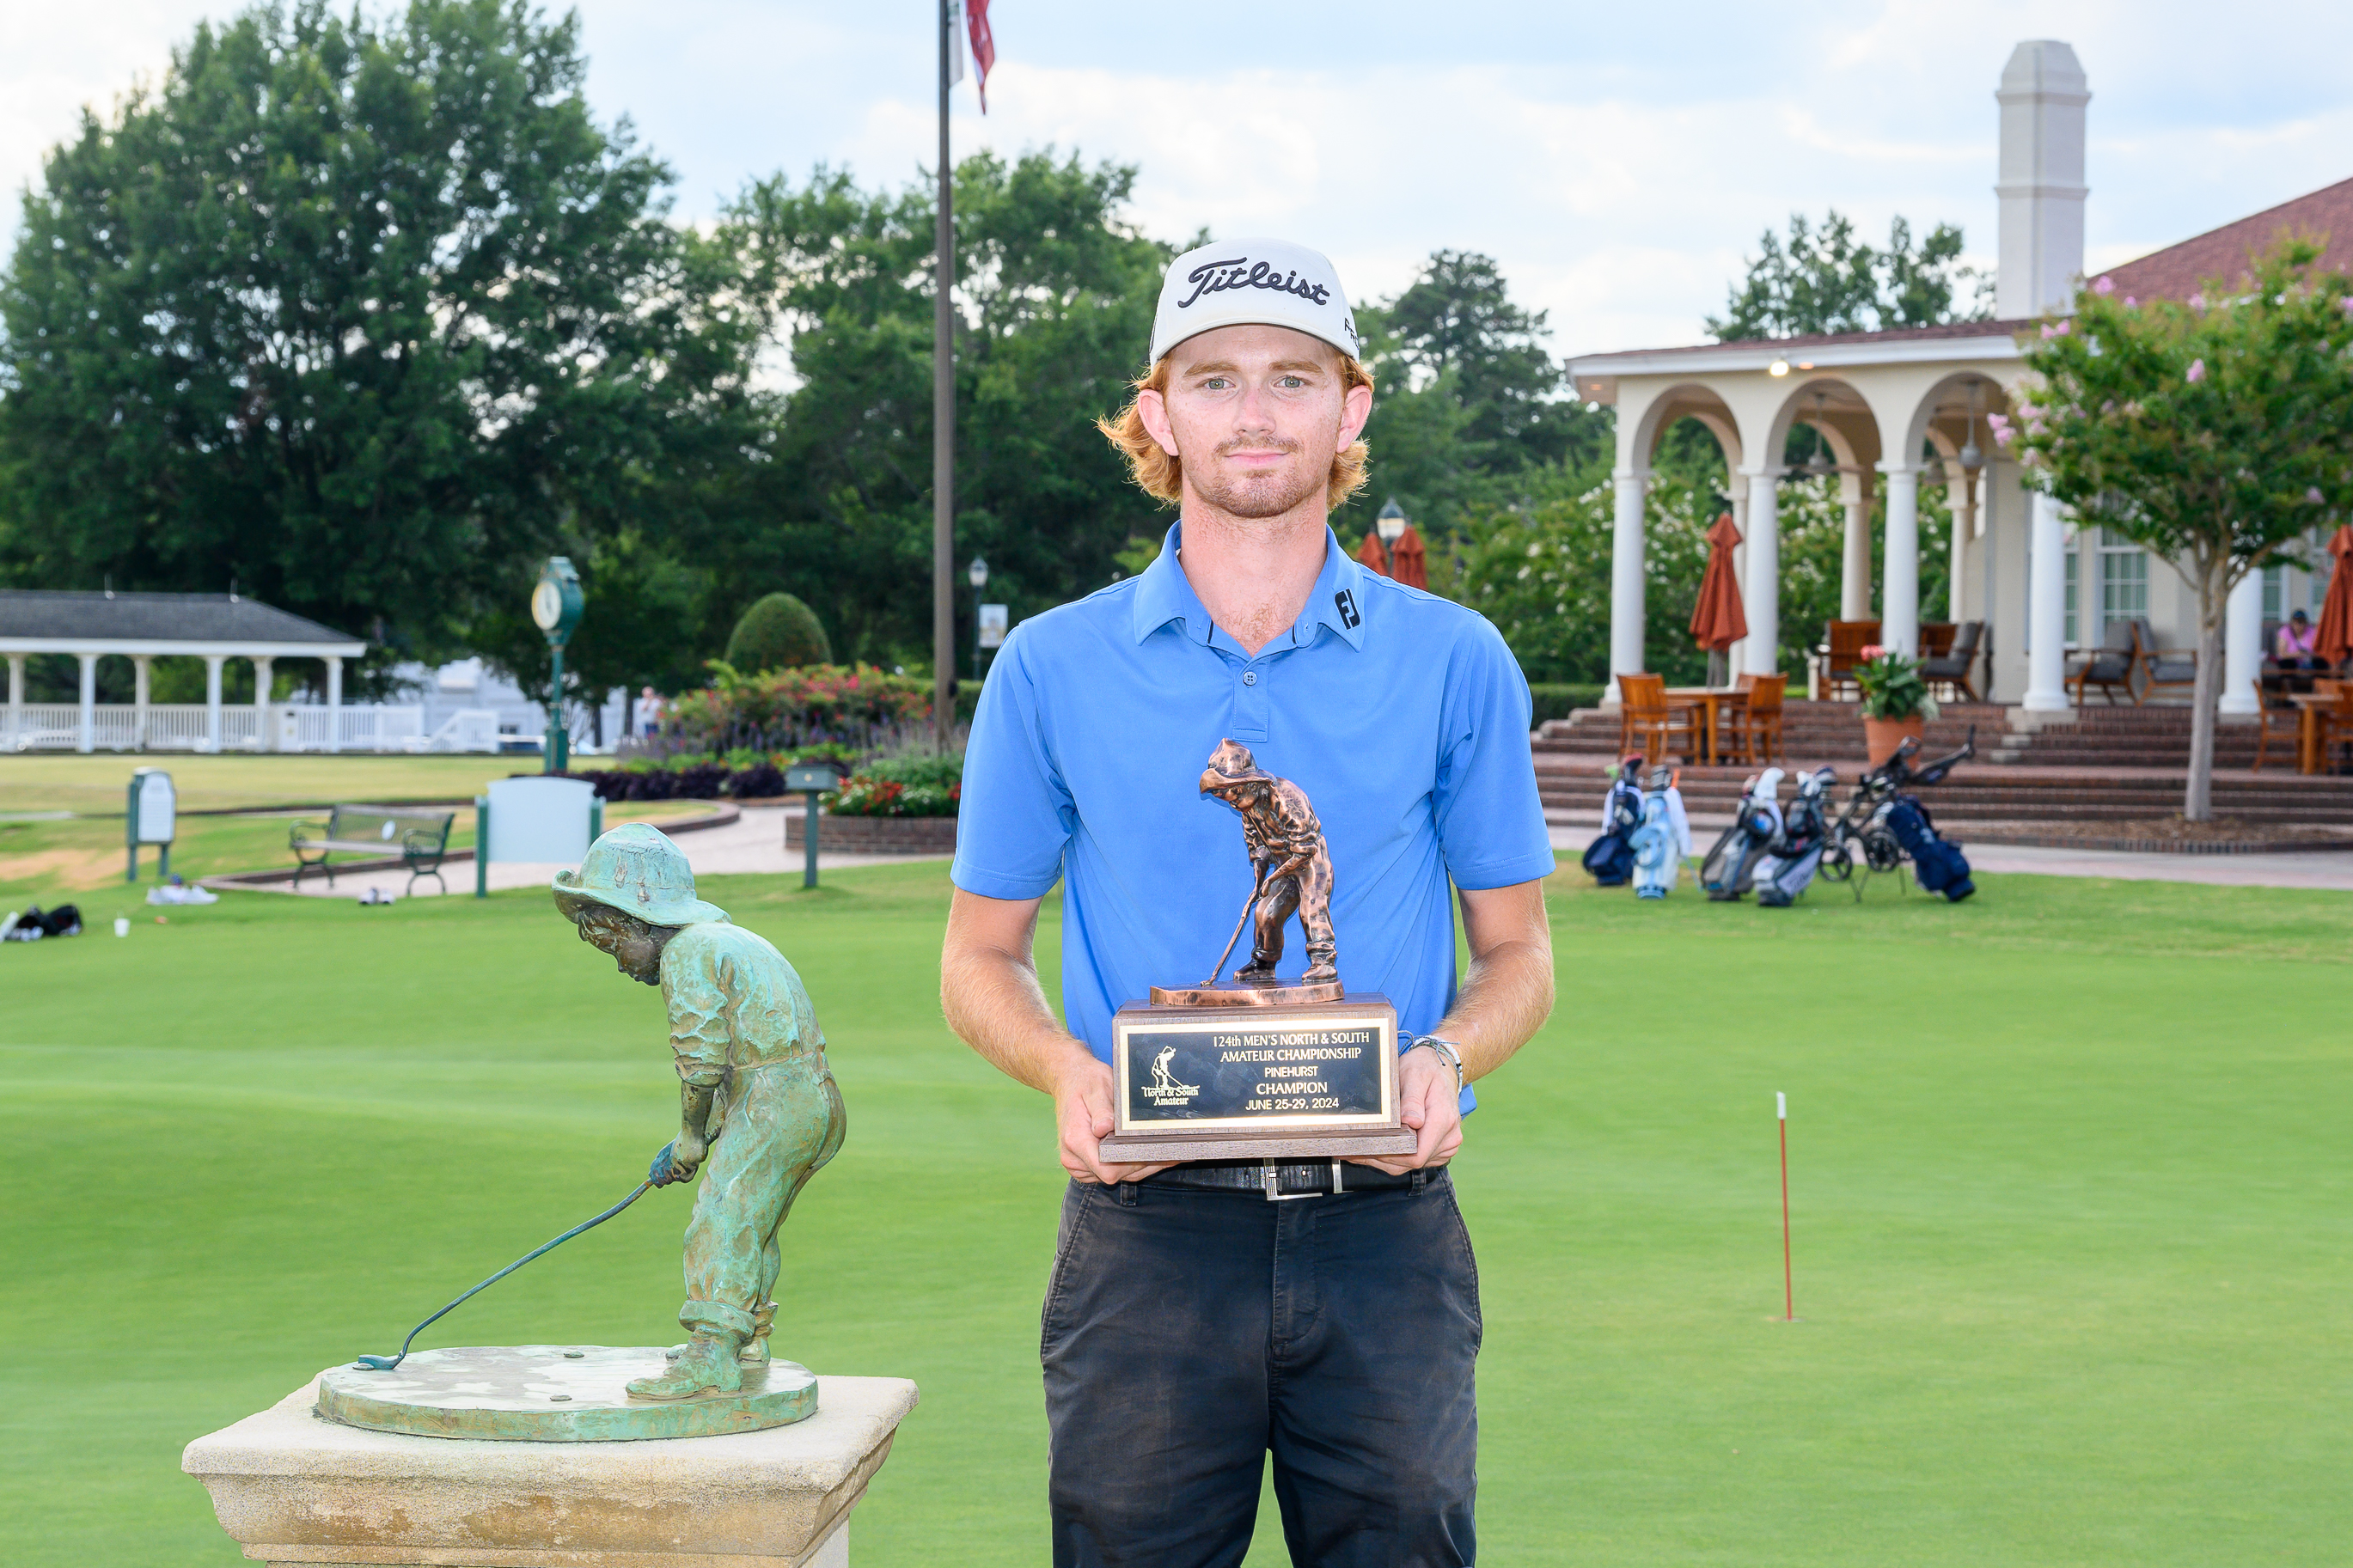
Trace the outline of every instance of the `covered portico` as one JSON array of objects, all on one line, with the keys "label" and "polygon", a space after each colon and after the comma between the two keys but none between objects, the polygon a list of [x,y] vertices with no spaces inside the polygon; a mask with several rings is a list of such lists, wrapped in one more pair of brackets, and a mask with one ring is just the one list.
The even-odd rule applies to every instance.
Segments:
[{"label": "covered portico", "polygon": [[[366,735],[353,734],[351,715],[367,718],[369,710],[346,709],[342,702],[343,662],[364,656],[367,645],[288,612],[234,595],[0,591],[0,653],[7,663],[7,706],[0,721],[0,750],[306,750],[342,751],[349,744],[379,744],[371,721]],[[204,704],[159,704],[150,701],[153,660],[174,655],[202,658],[206,675]],[[26,692],[27,659],[44,654],[70,656],[79,662],[79,699],[74,704],[29,702]],[[325,705],[272,704],[269,695],[278,660],[319,658],[325,668]],[[100,658],[128,658],[133,674],[133,700],[128,704],[97,702]],[[233,658],[252,662],[255,695],[252,704],[224,707],[223,668]]]}]

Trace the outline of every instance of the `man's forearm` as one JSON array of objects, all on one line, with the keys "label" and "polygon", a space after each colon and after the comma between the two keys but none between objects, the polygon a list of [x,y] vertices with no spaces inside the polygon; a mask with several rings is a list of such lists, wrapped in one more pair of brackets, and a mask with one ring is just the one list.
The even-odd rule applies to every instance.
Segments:
[{"label": "man's forearm", "polygon": [[1054,1093],[1063,1071],[1092,1055],[1055,1020],[1039,983],[1027,940],[1015,945],[957,928],[959,923],[952,914],[949,942],[943,961],[942,1008],[951,1030],[1007,1075],[1042,1092]]},{"label": "man's forearm", "polygon": [[687,1142],[700,1144],[707,1142],[707,1128],[716,1094],[716,1086],[700,1086],[681,1080],[681,1137]]}]

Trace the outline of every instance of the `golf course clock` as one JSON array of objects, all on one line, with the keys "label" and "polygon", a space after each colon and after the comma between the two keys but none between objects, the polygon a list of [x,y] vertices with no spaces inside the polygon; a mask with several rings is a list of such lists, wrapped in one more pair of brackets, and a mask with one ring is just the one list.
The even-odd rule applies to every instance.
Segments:
[{"label": "golf course clock", "polygon": [[550,557],[532,592],[532,616],[547,638],[551,651],[551,678],[547,728],[543,746],[543,772],[563,773],[568,765],[568,733],[564,722],[562,698],[564,650],[583,613],[584,600],[577,574],[566,557]]}]

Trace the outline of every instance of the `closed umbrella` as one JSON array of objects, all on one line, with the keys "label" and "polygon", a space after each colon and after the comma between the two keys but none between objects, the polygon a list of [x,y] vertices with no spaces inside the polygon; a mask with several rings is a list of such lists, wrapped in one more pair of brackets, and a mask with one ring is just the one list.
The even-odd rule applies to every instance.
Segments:
[{"label": "closed umbrella", "polygon": [[1387,551],[1377,532],[1368,530],[1355,557],[1358,562],[1374,572],[1384,576],[1390,575]]},{"label": "closed umbrella", "polygon": [[2353,651],[2353,525],[2341,525],[2330,541],[2327,549],[2335,559],[2326,597],[2316,630],[2315,647],[2316,656],[2332,668],[2343,663]]},{"label": "closed umbrella", "polygon": [[1722,653],[1748,634],[1732,554],[1743,538],[1729,513],[1722,515],[1706,535],[1711,549],[1689,630],[1699,646],[1710,652],[1711,684],[1715,684],[1716,668]]},{"label": "closed umbrella", "polygon": [[1394,562],[1393,576],[1399,583],[1411,587],[1426,589],[1428,581],[1425,546],[1409,523],[1405,528],[1393,547]]}]

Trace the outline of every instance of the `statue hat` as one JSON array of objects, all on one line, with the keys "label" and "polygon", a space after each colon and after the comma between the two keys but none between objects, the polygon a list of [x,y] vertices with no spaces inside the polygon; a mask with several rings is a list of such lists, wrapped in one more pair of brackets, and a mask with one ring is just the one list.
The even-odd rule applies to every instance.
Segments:
[{"label": "statue hat", "polygon": [[727,922],[726,911],[696,897],[691,864],[667,836],[645,823],[619,825],[598,837],[589,849],[578,871],[560,871],[554,879],[553,892],[559,910],[574,918],[582,905],[591,903],[606,905],[649,924],[663,926]]},{"label": "statue hat", "polygon": [[1259,769],[1250,750],[1229,739],[1224,739],[1213,752],[1199,784],[1200,793],[1207,794],[1232,784],[1252,782],[1272,782],[1272,776]]}]

